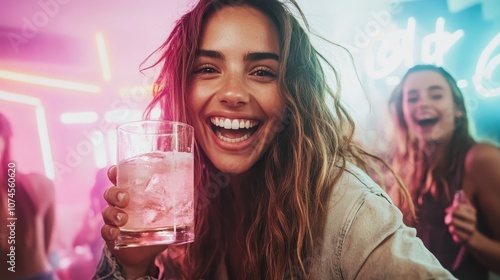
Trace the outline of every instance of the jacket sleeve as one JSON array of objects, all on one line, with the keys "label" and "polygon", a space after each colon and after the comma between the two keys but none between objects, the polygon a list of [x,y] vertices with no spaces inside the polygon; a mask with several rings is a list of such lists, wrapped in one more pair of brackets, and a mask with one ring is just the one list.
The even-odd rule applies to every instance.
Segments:
[{"label": "jacket sleeve", "polygon": [[[91,280],[123,280],[130,279],[124,277],[121,272],[121,267],[109,250],[104,246],[102,255],[100,260],[95,274]],[[138,278],[134,278],[134,280],[153,280],[157,279],[150,276],[146,276]]]},{"label": "jacket sleeve", "polygon": [[405,226],[402,220],[402,214],[383,193],[376,194],[368,192],[360,198],[359,208],[355,209],[351,223],[347,223],[345,243],[342,250],[341,267],[347,267],[351,269],[342,269],[343,276],[347,279],[455,279],[450,272],[443,268],[439,262],[425,247],[420,239],[416,235],[416,229]]}]

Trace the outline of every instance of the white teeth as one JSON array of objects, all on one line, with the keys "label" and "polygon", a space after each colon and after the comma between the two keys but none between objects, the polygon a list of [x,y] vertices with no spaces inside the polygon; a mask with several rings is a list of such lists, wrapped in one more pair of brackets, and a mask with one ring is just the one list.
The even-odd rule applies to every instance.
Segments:
[{"label": "white teeth", "polygon": [[224,123],[224,128],[227,129],[231,129],[231,121],[228,119],[226,119]]},{"label": "white teeth", "polygon": [[231,128],[234,129],[239,129],[239,124],[238,120],[234,120],[233,119]]},{"label": "white teeth", "polygon": [[239,138],[233,138],[235,139],[229,138],[228,138],[224,136],[218,131],[216,131],[216,136],[223,141],[230,143],[238,143],[243,141],[247,139],[251,136],[251,133],[248,133],[243,136]]},{"label": "white teeth", "polygon": [[225,129],[232,129],[234,130],[246,128],[247,129],[251,128],[259,124],[259,121],[252,120],[236,119],[232,119],[217,117],[212,117],[210,120],[212,124],[218,127],[221,127]]},{"label": "white teeth", "polygon": [[423,112],[415,114],[415,118],[419,120],[424,119],[432,119],[437,117],[437,115],[432,113],[426,112]]}]

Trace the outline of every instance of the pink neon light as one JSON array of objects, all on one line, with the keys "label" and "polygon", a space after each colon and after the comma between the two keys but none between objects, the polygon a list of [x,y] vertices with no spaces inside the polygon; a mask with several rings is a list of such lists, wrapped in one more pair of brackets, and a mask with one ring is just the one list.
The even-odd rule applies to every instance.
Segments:
[{"label": "pink neon light", "polygon": [[9,101],[17,103],[25,104],[35,106],[37,124],[42,154],[45,170],[46,176],[51,179],[55,179],[55,171],[53,163],[51,148],[50,144],[45,111],[40,99],[10,92],[0,91],[0,99]]},{"label": "pink neon light", "polygon": [[4,79],[26,83],[46,86],[64,89],[66,89],[87,92],[93,93],[97,93],[101,92],[101,88],[99,86],[68,81],[38,76],[21,73],[13,72],[4,70],[0,70],[0,79]]},{"label": "pink neon light", "polygon": [[95,112],[73,112],[69,113],[65,113],[61,114],[60,119],[62,123],[67,124],[76,124],[91,123],[95,123],[98,119],[98,114]]},{"label": "pink neon light", "polygon": [[96,39],[98,51],[100,62],[102,72],[104,80],[106,81],[110,81],[111,79],[111,71],[109,59],[107,52],[107,51],[103,34],[101,32],[97,32],[99,33],[96,33]]}]

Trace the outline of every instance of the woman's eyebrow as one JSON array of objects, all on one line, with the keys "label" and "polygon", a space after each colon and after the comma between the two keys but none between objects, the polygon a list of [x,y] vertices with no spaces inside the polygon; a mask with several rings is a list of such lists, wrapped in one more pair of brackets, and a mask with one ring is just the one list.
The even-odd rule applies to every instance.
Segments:
[{"label": "woman's eyebrow", "polygon": [[444,88],[442,86],[438,85],[432,85],[434,86],[430,86],[428,89],[429,91],[436,90],[444,90]]},{"label": "woman's eyebrow", "polygon": [[[268,59],[279,61],[279,55],[275,53],[271,52],[250,52],[246,54],[245,53],[244,60],[247,61],[254,61]],[[207,57],[216,59],[225,60],[225,57],[223,53],[218,51],[212,50],[210,50],[200,49],[196,51],[196,57]]]},{"label": "woman's eyebrow", "polygon": [[266,59],[272,59],[278,61],[279,61],[279,55],[275,53],[269,52],[250,52],[252,53],[247,53],[244,58],[244,60],[249,61],[254,61]]},{"label": "woman's eyebrow", "polygon": [[419,91],[416,89],[411,89],[407,91],[407,94],[410,95],[414,95],[418,94]]},{"label": "woman's eyebrow", "polygon": [[200,57],[203,56],[216,59],[224,60],[225,58],[225,57],[220,51],[209,50],[200,49],[196,51],[196,57]]}]

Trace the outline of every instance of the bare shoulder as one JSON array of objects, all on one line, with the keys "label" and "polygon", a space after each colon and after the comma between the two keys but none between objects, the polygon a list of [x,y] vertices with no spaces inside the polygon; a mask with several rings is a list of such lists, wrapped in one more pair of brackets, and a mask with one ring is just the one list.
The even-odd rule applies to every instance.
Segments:
[{"label": "bare shoulder", "polygon": [[33,192],[38,194],[40,197],[44,197],[46,199],[53,198],[55,195],[55,187],[53,181],[44,175],[37,173],[30,173],[25,176],[28,178]]},{"label": "bare shoulder", "polygon": [[[477,169],[481,169],[495,163],[498,164],[500,163],[500,148],[488,143],[478,143],[471,148],[468,152],[466,156],[465,162],[465,166],[467,171],[473,171]],[[500,166],[496,167],[500,168]]]},{"label": "bare shoulder", "polygon": [[54,186],[53,181],[44,175],[37,173],[30,173],[26,175],[32,180],[43,186],[51,188],[55,187]]},{"label": "bare shoulder", "polygon": [[496,187],[500,187],[500,185],[496,186],[495,182],[500,183],[500,148],[491,144],[487,143],[478,143],[471,148],[468,152],[466,156],[465,163],[465,172],[467,176],[474,180],[478,180],[482,182],[489,182],[488,186]]}]

